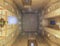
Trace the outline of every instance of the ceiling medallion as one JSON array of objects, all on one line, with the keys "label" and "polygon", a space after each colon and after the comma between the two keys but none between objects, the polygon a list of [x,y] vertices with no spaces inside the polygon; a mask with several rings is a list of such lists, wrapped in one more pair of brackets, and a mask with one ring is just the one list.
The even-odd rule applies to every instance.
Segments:
[{"label": "ceiling medallion", "polygon": [[5,22],[3,18],[1,18],[0,21],[0,27],[3,27],[5,24]]}]

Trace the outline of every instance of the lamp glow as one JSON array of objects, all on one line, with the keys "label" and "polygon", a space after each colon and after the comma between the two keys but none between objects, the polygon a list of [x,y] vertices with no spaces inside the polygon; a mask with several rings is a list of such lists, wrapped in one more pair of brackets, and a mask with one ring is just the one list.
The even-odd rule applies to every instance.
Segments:
[{"label": "lamp glow", "polygon": [[34,43],[31,43],[31,46],[34,46]]},{"label": "lamp glow", "polygon": [[14,16],[8,16],[8,24],[17,24],[18,22],[17,18]]}]

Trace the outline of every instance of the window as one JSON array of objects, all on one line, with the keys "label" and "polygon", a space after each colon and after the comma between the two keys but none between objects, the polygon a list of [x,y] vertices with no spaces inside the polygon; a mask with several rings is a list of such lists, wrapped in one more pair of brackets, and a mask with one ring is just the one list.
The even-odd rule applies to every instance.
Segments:
[{"label": "window", "polygon": [[17,18],[14,16],[8,16],[8,24],[17,24],[18,22]]},{"label": "window", "polygon": [[50,20],[50,24],[53,25],[55,25],[55,23],[56,25],[55,20]]},{"label": "window", "polygon": [[34,43],[32,41],[31,46],[34,46]]}]

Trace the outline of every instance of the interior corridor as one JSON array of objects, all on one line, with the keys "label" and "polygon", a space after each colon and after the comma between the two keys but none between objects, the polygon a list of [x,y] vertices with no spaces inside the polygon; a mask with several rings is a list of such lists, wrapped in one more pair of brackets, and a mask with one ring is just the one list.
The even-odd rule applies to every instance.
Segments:
[{"label": "interior corridor", "polygon": [[[30,38],[29,38],[29,36],[26,35],[23,35],[21,37],[20,36],[18,36],[18,39],[16,39],[16,41],[14,42],[13,46],[50,46],[48,43],[43,37],[40,37],[38,36],[36,37],[36,35],[35,36],[30,36]],[[29,43],[28,41],[32,41],[30,44]],[[30,45],[32,43],[36,45]],[[33,41],[37,41],[35,43]],[[31,37],[32,37],[32,38]],[[30,39],[31,38],[31,39]]]},{"label": "interior corridor", "polygon": [[60,46],[60,0],[0,0],[0,46]]}]

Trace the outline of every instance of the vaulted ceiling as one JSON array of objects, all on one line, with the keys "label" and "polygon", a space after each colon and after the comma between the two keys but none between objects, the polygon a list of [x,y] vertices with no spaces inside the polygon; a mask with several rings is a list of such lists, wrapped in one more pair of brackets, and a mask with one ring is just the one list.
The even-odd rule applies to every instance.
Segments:
[{"label": "vaulted ceiling", "polygon": [[[24,10],[23,11],[25,10],[26,12],[27,10],[30,11],[37,10],[37,11],[42,8],[47,7],[45,6],[49,3],[51,3],[58,0],[15,0],[14,1],[19,8],[20,9]],[[23,5],[26,4],[27,1],[27,4],[27,5]],[[24,1],[26,2],[24,3],[23,4]],[[30,3],[32,4],[28,5]],[[32,1],[30,2],[28,1]],[[25,6],[26,6],[26,7],[25,8]]]},{"label": "vaulted ceiling", "polygon": [[[35,9],[45,6],[49,1],[50,0],[32,0],[31,4],[31,8]],[[15,2],[16,2],[18,6],[23,8],[24,7],[23,4],[22,0],[15,0]]]},{"label": "vaulted ceiling", "polygon": [[[46,4],[50,1],[48,0],[31,0],[31,6],[29,6],[33,9],[40,9],[42,7],[46,6]],[[14,0],[15,2],[19,7],[20,8],[24,8],[24,6],[22,0]]]}]

